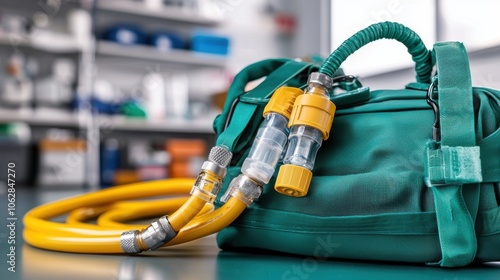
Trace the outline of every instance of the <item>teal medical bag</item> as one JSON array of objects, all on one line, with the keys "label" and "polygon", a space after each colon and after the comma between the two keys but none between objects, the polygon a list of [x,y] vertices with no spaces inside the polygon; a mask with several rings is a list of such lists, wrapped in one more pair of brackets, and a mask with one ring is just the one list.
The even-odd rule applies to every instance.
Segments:
[{"label": "teal medical bag", "polygon": [[[293,254],[305,255],[320,260],[329,258],[426,263],[449,267],[465,266],[475,262],[499,261],[500,255],[500,92],[492,89],[472,87],[468,58],[464,46],[457,42],[436,43],[429,51],[413,31],[397,23],[385,22],[373,25],[359,32],[342,44],[321,67],[288,59],[271,59],[255,63],[245,68],[235,77],[222,113],[214,122],[218,145],[226,145],[234,154],[223,188],[238,174],[261,122],[263,109],[273,92],[282,85],[304,88],[309,73],[319,71],[334,77],[337,82],[330,99],[338,106],[329,139],[323,143],[317,157],[309,192],[305,197],[290,197],[277,193],[274,188],[277,170],[270,183],[264,186],[263,195],[234,222],[218,234],[217,240],[220,247],[225,250],[263,249]],[[406,46],[414,61],[417,79],[400,90],[371,90],[347,76],[339,76],[335,73],[346,58],[365,44],[383,38],[397,40]],[[252,90],[245,92],[246,83],[266,76],[264,81]]]}]

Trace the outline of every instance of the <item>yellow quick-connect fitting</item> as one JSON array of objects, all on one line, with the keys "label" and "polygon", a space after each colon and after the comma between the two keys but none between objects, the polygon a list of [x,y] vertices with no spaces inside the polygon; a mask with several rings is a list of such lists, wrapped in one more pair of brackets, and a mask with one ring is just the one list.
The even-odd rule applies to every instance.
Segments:
[{"label": "yellow quick-connect fitting", "polygon": [[307,195],[312,177],[312,171],[317,153],[323,141],[329,138],[336,108],[335,104],[330,99],[329,92],[333,83],[332,78],[324,74],[315,72],[310,75],[308,81],[308,86],[305,91],[305,94],[298,96],[295,101],[288,125],[290,129],[290,133],[287,151],[284,157],[283,164],[280,168],[275,185],[275,190],[280,193],[288,196],[301,197]]},{"label": "yellow quick-connect fitting", "polygon": [[[297,125],[304,125],[318,129],[322,134],[324,140],[329,139],[330,131],[332,125],[336,108],[333,102],[318,94],[305,94],[297,97],[289,122],[289,127]],[[304,167],[290,164],[281,165],[275,185],[275,191],[289,196],[300,197],[307,195],[312,176],[312,171]]]},{"label": "yellow quick-connect fitting", "polygon": [[304,125],[316,128],[317,129],[322,132],[324,141],[328,139],[330,131],[333,121],[336,108],[335,104],[321,95],[315,94],[305,94],[296,98],[296,99],[289,123],[289,127],[296,125]]},{"label": "yellow quick-connect fitting", "polygon": [[307,195],[310,183],[313,175],[311,171],[306,168],[299,166],[288,164],[281,166],[279,170],[278,176],[276,180],[275,190],[281,193],[289,196],[298,197],[302,197]]},{"label": "yellow quick-connect fitting", "polygon": [[272,112],[280,114],[284,116],[289,120],[292,113],[293,107],[295,103],[296,98],[304,92],[301,89],[293,87],[279,87],[275,92],[264,109],[263,116],[267,115],[267,114]]}]

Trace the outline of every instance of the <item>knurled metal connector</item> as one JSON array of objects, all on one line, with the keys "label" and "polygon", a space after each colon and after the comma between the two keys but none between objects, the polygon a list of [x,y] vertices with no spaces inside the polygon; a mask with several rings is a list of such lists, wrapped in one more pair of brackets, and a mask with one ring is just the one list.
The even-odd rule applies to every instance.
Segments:
[{"label": "knurled metal connector", "polygon": [[310,74],[308,78],[308,84],[317,84],[321,85],[327,89],[328,92],[333,86],[333,79],[329,76],[325,74],[318,72],[314,72]]},{"label": "knurled metal connector", "polygon": [[240,175],[233,179],[225,194],[221,198],[220,200],[225,203],[232,196],[240,200],[248,206],[252,204],[254,200],[258,199],[262,193],[262,185],[243,174]]},{"label": "knurled metal connector", "polygon": [[137,230],[132,230],[130,231],[126,231],[121,234],[120,239],[120,245],[124,253],[130,254],[134,254],[142,252],[142,251],[139,247],[136,241],[137,236],[141,233]]},{"label": "knurled metal connector", "polygon": [[150,224],[149,226],[141,231],[136,230],[123,232],[120,238],[120,245],[124,253],[133,254],[140,253],[147,250],[155,250],[167,243],[174,238],[177,234],[170,224],[167,217],[164,216]]},{"label": "knurled metal connector", "polygon": [[231,160],[232,156],[232,154],[226,147],[222,146],[213,146],[211,150],[208,157],[208,160],[219,165],[224,168],[226,168],[229,164]]}]

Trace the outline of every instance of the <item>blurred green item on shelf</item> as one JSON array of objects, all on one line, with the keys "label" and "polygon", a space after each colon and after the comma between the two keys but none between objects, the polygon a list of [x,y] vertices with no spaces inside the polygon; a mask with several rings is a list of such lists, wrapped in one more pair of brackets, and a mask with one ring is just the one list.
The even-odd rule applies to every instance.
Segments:
[{"label": "blurred green item on shelf", "polygon": [[14,140],[20,143],[28,143],[31,139],[31,130],[29,126],[27,124],[18,122],[13,122],[15,123],[8,123],[0,124],[0,140]]},{"label": "blurred green item on shelf", "polygon": [[126,102],[121,106],[121,110],[125,116],[135,118],[146,118],[146,113],[144,109],[140,107],[140,105],[135,102]]},{"label": "blurred green item on shelf", "polygon": [[10,124],[0,124],[0,135],[4,135],[3,136],[11,134],[10,133]]}]

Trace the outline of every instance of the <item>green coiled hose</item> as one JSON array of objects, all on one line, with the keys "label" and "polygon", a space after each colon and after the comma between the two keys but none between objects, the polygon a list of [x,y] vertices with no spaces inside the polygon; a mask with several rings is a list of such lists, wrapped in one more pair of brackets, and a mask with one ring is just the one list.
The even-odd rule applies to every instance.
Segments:
[{"label": "green coiled hose", "polygon": [[426,47],[419,36],[412,30],[401,24],[393,22],[384,22],[373,24],[358,32],[342,43],[326,60],[318,71],[332,77],[334,72],[338,69],[343,61],[350,55],[368,43],[381,39],[394,39],[402,43],[407,47],[408,51],[412,56],[413,61],[416,63],[415,68],[417,82],[430,83],[433,64],[431,52]]}]

